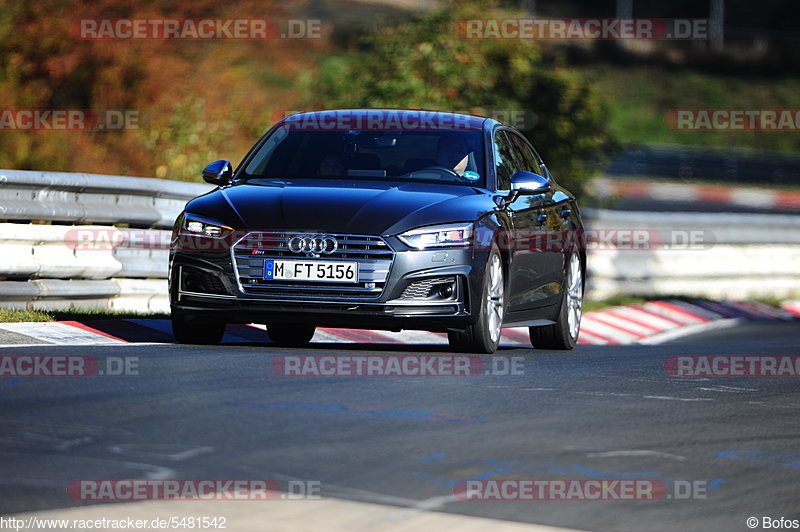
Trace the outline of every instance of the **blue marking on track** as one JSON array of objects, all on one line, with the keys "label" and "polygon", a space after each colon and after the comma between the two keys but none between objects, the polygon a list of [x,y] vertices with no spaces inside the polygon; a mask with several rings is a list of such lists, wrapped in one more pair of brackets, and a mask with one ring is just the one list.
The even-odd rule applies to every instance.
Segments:
[{"label": "blue marking on track", "polygon": [[431,481],[446,487],[454,487],[469,480],[483,480],[488,479],[497,474],[507,472],[511,470],[511,468],[501,468],[497,469],[491,470],[485,473],[480,475],[462,479],[458,479],[454,481],[448,481],[423,472],[414,472],[414,475],[420,478]]},{"label": "blue marking on track", "polygon": [[723,478],[717,478],[712,481],[707,485],[707,489],[708,491],[712,491],[728,480],[729,479]]},{"label": "blue marking on track", "polygon": [[418,458],[417,460],[421,462],[426,462],[438,459],[446,456],[448,454],[445,452],[440,452],[442,453],[437,453],[429,456],[423,457]]},{"label": "blue marking on track", "polygon": [[731,459],[745,461],[767,465],[775,465],[792,469],[800,469],[800,453],[785,453],[762,451],[738,450],[731,450],[727,451],[721,451],[717,453],[719,456]]}]

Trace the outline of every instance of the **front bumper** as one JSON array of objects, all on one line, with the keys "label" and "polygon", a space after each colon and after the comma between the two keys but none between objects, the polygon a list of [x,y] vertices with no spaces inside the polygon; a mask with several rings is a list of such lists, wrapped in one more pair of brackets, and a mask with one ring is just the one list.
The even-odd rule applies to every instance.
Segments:
[{"label": "front bumper", "polygon": [[311,323],[318,326],[392,330],[411,329],[441,331],[464,328],[478,319],[473,310],[473,294],[480,292],[486,259],[473,249],[412,250],[393,239],[386,237],[387,247],[391,249],[391,259],[365,273],[364,278],[375,283],[381,290],[358,290],[351,295],[342,290],[327,292],[314,290],[267,290],[263,293],[255,293],[250,287],[249,269],[254,268],[232,252],[203,253],[194,251],[172,251],[170,263],[170,299],[173,313],[188,314],[207,320],[231,323],[259,323],[282,322]]}]

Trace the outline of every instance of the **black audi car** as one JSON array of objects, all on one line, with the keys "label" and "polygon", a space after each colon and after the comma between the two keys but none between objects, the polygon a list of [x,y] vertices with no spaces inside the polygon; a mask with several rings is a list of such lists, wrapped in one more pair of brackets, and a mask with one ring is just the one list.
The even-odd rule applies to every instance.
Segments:
[{"label": "black audi car", "polygon": [[170,294],[173,332],[178,342],[212,344],[221,340],[227,323],[265,323],[270,340],[281,346],[306,345],[319,326],[389,330],[411,329],[446,332],[453,350],[491,354],[497,349],[502,327],[529,327],[533,347],[571,350],[577,341],[581,316],[585,266],[584,247],[564,235],[581,234],[582,222],[574,196],[558,185],[530,143],[515,128],[492,119],[456,113],[373,109],[308,112],[292,115],[273,126],[255,145],[235,170],[229,161],[215,161],[203,171],[204,179],[218,188],[189,202],[175,222],[170,259]]}]

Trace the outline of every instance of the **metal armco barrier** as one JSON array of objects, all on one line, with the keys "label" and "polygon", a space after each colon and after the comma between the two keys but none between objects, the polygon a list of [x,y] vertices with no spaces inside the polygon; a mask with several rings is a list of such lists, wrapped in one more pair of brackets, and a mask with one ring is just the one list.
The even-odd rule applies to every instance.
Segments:
[{"label": "metal armco barrier", "polygon": [[643,248],[629,247],[589,246],[587,285],[590,298],[602,299],[617,295],[647,296],[662,295],[695,296],[715,298],[750,298],[757,297],[784,298],[800,296],[800,216],[728,213],[654,212],[635,212],[586,209],[583,219],[589,229],[645,232],[660,237]]},{"label": "metal armco barrier", "polygon": [[13,279],[49,278],[56,279],[107,279],[113,277],[138,278],[165,278],[169,243],[171,232],[167,230],[145,229],[121,229],[99,226],[73,226],[0,223],[0,244],[2,251],[0,258],[0,276]]},{"label": "metal armco barrier", "polygon": [[[75,308],[103,308],[126,311],[163,312],[168,310],[166,281],[168,252],[164,244],[169,242],[171,226],[187,201],[212,189],[210,185],[159,179],[72,173],[0,170],[0,222],[0,256],[0,306],[7,308],[26,308],[48,310]],[[89,248],[80,245],[81,231],[109,236],[108,244]],[[158,246],[142,245],[130,239],[158,242]],[[126,225],[136,230],[112,229],[112,224]],[[38,221],[50,222],[57,225],[39,225]]]},{"label": "metal armco barrier", "polygon": [[[134,178],[102,175],[0,170],[0,299],[0,307],[45,309],[104,308],[127,311],[168,312],[167,285],[169,228],[188,200],[212,189],[207,185],[147,178]],[[659,236],[660,240],[648,242],[642,249],[604,245],[588,246],[588,298],[604,298],[615,295],[674,295],[741,298],[752,297],[800,297],[800,216],[747,214],[632,212],[586,209],[583,214],[589,232],[638,231]],[[109,224],[124,224],[137,229],[115,228]],[[42,225],[31,221],[53,222],[58,225]],[[95,242],[94,246],[80,245],[88,240]]]},{"label": "metal armco barrier", "polygon": [[10,281],[0,282],[0,299],[2,308],[17,309],[60,310],[73,308],[86,310],[95,309],[106,309],[120,311],[151,312],[167,312],[169,308],[166,279],[145,279],[73,280],[36,279],[27,281]]},{"label": "metal armco barrier", "polygon": [[114,224],[123,223],[139,227],[170,227],[182,208],[188,200],[210,190],[209,185],[159,179],[70,173],[8,170],[0,170],[0,220],[44,220],[53,222]]}]

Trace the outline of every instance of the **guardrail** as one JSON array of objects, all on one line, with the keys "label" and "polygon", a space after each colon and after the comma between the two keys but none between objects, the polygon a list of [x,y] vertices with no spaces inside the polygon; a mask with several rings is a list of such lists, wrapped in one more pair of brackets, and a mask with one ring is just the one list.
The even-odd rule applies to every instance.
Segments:
[{"label": "guardrail", "polygon": [[[587,210],[583,216],[587,227],[608,230],[639,230],[664,235],[676,235],[681,242],[672,247],[659,245],[648,246],[644,249],[633,249],[606,247],[590,252],[588,262],[588,296],[601,299],[616,295],[652,296],[657,295],[678,295],[720,298],[786,298],[800,296],[800,216],[727,213],[698,213],[630,212],[603,210]],[[696,244],[687,243],[693,232],[699,238]]]},{"label": "guardrail", "polygon": [[[0,221],[0,259],[0,306],[7,308],[33,308],[45,310],[76,308],[103,308],[128,311],[163,312],[169,310],[166,285],[169,232],[160,228],[170,228],[187,201],[212,189],[209,185],[158,179],[71,173],[0,170]],[[91,247],[80,246],[82,231],[106,236],[108,244]],[[157,246],[137,245],[132,238],[161,243]],[[111,224],[123,224],[137,230],[113,229]],[[40,220],[53,225],[40,225]]]},{"label": "guardrail", "polygon": [[167,279],[58,280],[50,279],[33,279],[28,281],[8,281],[0,282],[0,299],[2,308],[48,310],[81,309],[105,309],[119,311],[152,312],[168,312]]},{"label": "guardrail", "polygon": [[108,224],[123,223],[135,227],[170,227],[186,202],[190,199],[210,190],[209,185],[151,178],[143,178],[73,173],[0,170],[0,219],[26,221],[41,220],[74,224]]},{"label": "guardrail", "polygon": [[[0,170],[0,269],[0,307],[13,308],[60,309],[71,307],[160,312],[169,310],[166,286],[169,233],[168,229],[188,200],[211,189],[208,185],[156,179],[98,175]],[[742,298],[751,297],[800,297],[800,216],[745,214],[629,212],[585,209],[584,216],[587,228],[608,231],[642,230],[663,235],[696,233],[702,236],[702,244],[670,247],[656,245],[633,249],[604,246],[589,249],[587,297],[604,298],[615,295],[675,295]],[[83,246],[85,232],[104,235],[99,246]],[[98,224],[126,224],[135,230]]]}]

